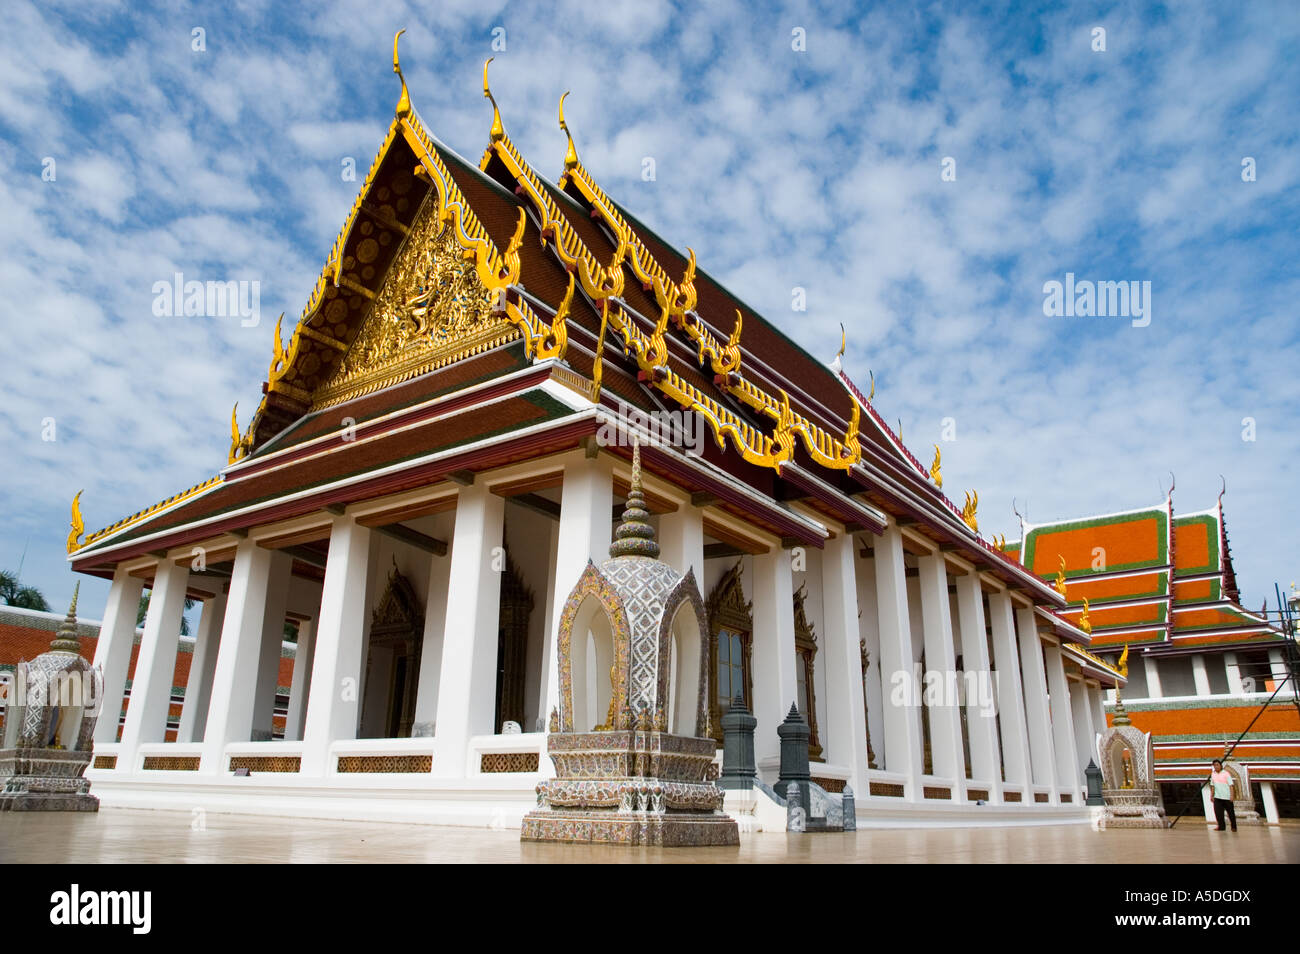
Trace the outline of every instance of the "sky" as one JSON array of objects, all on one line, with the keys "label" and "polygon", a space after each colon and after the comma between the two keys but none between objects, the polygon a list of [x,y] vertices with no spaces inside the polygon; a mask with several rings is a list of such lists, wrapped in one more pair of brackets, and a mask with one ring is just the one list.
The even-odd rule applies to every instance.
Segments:
[{"label": "sky", "polygon": [[[0,568],[17,571],[61,612],[74,586],[65,551],[70,501],[79,490],[88,532],[207,479],[226,465],[232,405],[247,425],[271,360],[274,319],[284,311],[287,340],[391,119],[400,88],[391,70],[392,34],[403,27],[402,64],[415,107],[432,133],[475,162],[487,144],[492,110],[480,91],[483,59],[494,55],[491,81],[508,133],[541,175],[559,177],[566,143],[555,116],[560,94],[581,159],[605,190],[814,354],[830,361],[847,331],[846,371],[865,388],[874,373],[877,408],[924,462],[941,442],[948,495],[978,490],[981,531],[1018,537],[1013,501],[1032,523],[1133,509],[1162,501],[1174,475],[1177,512],[1212,508],[1221,488],[1242,600],[1252,610],[1300,575],[1294,487],[1300,442],[1297,314],[1300,204],[1300,4],[787,4],[435,2],[149,4],[10,1],[0,41],[0,341]],[[156,316],[155,283],[185,279],[258,282],[259,320]],[[1079,280],[1150,283],[1146,317],[1046,315],[1044,287]],[[84,584],[81,615],[101,614],[108,584]]]}]

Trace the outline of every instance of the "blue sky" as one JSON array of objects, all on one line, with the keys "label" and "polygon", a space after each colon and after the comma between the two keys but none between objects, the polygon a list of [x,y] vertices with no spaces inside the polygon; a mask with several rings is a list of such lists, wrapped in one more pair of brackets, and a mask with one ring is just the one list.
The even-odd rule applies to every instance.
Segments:
[{"label": "blue sky", "polygon": [[[1300,90],[1300,8],[1293,3],[831,5],[626,3],[525,4],[375,0],[290,9],[280,4],[9,3],[0,45],[0,191],[5,356],[0,408],[0,567],[17,569],[61,610],[73,589],[64,554],[69,502],[78,489],[92,530],[214,475],[226,462],[232,404],[247,424],[267,373],[275,315],[295,321],[359,186],[340,174],[349,157],[363,175],[391,118],[399,87],[390,69],[392,32],[403,26],[403,66],[415,106],[434,134],[473,160],[485,146],[492,113],[479,88],[482,60],[493,54],[492,85],[511,136],[543,175],[559,176],[565,146],[555,118],[561,92],[580,155],[604,188],[815,354],[830,359],[848,328],[847,371],[864,385],[874,371],[877,407],[924,461],[952,417],[957,439],[942,446],[947,491],[979,490],[981,530],[1015,536],[1012,497],[1034,522],[1129,509],[1160,501],[1173,471],[1179,512],[1212,507],[1224,475],[1228,524],[1243,598],[1252,609],[1300,574],[1293,484],[1300,445],[1297,320]],[[1124,318],[1047,318],[1042,285],[1070,272],[1082,279],[1151,281],[1152,323],[1140,329]],[[260,281],[262,320],[154,317],[151,288],[179,271],[191,279]],[[88,585],[82,614],[99,615],[107,585]],[[1242,181],[1242,158],[1255,159],[1256,181]],[[806,290],[807,311],[792,311],[793,289]],[[955,159],[956,179],[941,180],[943,158]]]}]

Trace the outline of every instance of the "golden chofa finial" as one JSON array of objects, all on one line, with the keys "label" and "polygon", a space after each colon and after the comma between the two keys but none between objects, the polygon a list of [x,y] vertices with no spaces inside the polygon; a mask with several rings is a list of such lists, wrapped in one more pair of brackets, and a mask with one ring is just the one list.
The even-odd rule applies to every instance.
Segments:
[{"label": "golden chofa finial", "polygon": [[1083,601],[1083,607],[1079,622],[1079,628],[1091,636],[1093,628],[1090,619],[1090,608],[1088,599],[1084,596]]},{"label": "golden chofa finial", "polygon": [[1066,593],[1066,564],[1063,554],[1059,558],[1059,567],[1054,584],[1054,588],[1064,597]]},{"label": "golden chofa finial", "polygon": [[79,506],[79,498],[84,491],[79,490],[72,500],[71,511],[70,532],[67,539],[67,552],[72,553],[81,546],[80,538],[84,531],[84,523]]},{"label": "golden chofa finial", "polygon": [[505,133],[497,103],[490,89],[488,81],[488,67],[495,57],[490,57],[484,62],[483,73],[483,92],[485,97],[491,101],[494,111],[493,121],[490,133],[490,141],[494,143],[504,139]]},{"label": "golden chofa finial", "polygon": [[410,114],[411,106],[408,90],[399,62],[398,43],[400,36],[406,31],[402,29],[395,34],[393,44],[393,71],[398,75],[401,82],[401,93],[396,108],[396,115],[399,119]]},{"label": "golden chofa finial", "polygon": [[868,402],[874,401],[875,386],[874,373],[869,368],[870,384],[870,389],[868,397]]},{"label": "golden chofa finial", "polygon": [[929,471],[930,476],[938,488],[942,488],[943,483],[941,473],[941,454],[939,445],[935,443],[934,447],[935,453],[933,461]]},{"label": "golden chofa finial", "polygon": [[841,345],[831,364],[831,368],[834,372],[838,373],[842,372],[843,360],[846,350],[846,333],[843,325],[841,322]]},{"label": "golden chofa finial", "polygon": [[978,492],[967,491],[965,497],[965,504],[963,507],[961,515],[963,520],[972,531],[978,533],[978,523],[976,517],[976,512],[978,504]]},{"label": "golden chofa finial", "polygon": [[563,106],[565,98],[570,94],[568,90],[559,99],[559,128],[566,133],[567,141],[567,146],[564,161],[564,167],[566,171],[571,170],[578,165],[578,159],[572,136],[565,119]]}]

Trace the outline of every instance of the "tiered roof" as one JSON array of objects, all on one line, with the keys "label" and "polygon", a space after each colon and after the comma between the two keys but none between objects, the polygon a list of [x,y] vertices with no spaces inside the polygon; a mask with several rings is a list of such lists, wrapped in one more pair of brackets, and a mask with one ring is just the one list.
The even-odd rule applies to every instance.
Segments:
[{"label": "tiered roof", "polygon": [[[262,402],[242,433],[234,417],[228,467],[210,481],[69,545],[75,568],[102,571],[108,553],[115,559],[183,542],[182,528],[210,534],[374,494],[426,484],[461,469],[479,469],[575,444],[597,426],[587,408],[690,409],[705,419],[713,437],[703,459],[768,503],[744,514],[778,536],[821,544],[814,525],[781,504],[795,498],[851,527],[883,528],[884,511],[907,518],[922,533],[1050,604],[1058,595],[977,534],[973,504],[960,511],[943,495],[937,465],[927,472],[838,366],[818,361],[697,267],[694,251],[678,252],[607,196],[580,160],[570,135],[561,178],[552,184],[531,168],[510,140],[495,104],[488,146],[476,167],[431,136],[411,106],[404,80],[396,114],[286,347],[278,322]],[[645,463],[686,483],[703,479],[648,449]],[[742,512],[740,500],[705,482],[692,488],[716,493],[722,507]]]},{"label": "tiered roof", "polygon": [[1130,644],[1186,649],[1202,646],[1225,646],[1283,637],[1266,619],[1240,606],[1223,514],[1222,495],[1213,509],[1181,515],[1174,514],[1172,493],[1163,503],[1144,509],[1053,523],[1025,525],[1021,543],[1006,548],[1046,581],[1064,580],[1069,608],[1059,614],[1076,625],[1083,624],[1085,599],[1094,649],[1118,649]]}]

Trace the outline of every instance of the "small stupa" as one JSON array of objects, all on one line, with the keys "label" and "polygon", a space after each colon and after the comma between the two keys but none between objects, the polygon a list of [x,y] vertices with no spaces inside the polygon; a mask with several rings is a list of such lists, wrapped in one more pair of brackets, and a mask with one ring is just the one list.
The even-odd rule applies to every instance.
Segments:
[{"label": "small stupa", "polygon": [[76,615],[78,584],[66,616],[48,650],[30,662],[19,662],[13,682],[5,687],[9,696],[0,761],[0,811],[98,811],[99,799],[89,794],[89,781],[82,777],[92,758],[92,739],[101,697],[102,677],[81,654]]},{"label": "small stupa", "polygon": [[[708,727],[706,642],[698,637],[706,631],[703,601],[692,569],[683,575],[662,560],[645,504],[639,445],[634,444],[630,490],[609,558],[598,567],[590,560],[564,605],[558,632],[560,706],[552,712],[548,747],[557,775],[537,785],[538,808],[524,817],[520,837],[525,841],[674,846],[738,845],[737,822],[722,810],[724,793],[716,780],[715,745]],[[584,703],[596,677],[604,683],[604,668],[585,664],[589,634],[609,645],[608,705],[600,714],[604,723],[583,731],[596,717],[595,709]],[[680,658],[674,665],[674,630],[694,632],[697,643],[696,684],[674,686],[674,670],[682,671]],[[684,719],[688,708],[693,735],[668,731],[671,722]],[[675,692],[691,694],[677,705]]]},{"label": "small stupa", "polygon": [[1099,750],[1101,761],[1103,806],[1095,809],[1097,828],[1166,828],[1168,824],[1160,788],[1154,777],[1154,761],[1151,735],[1133,726],[1121,699],[1117,697],[1113,725],[1100,733]]}]

